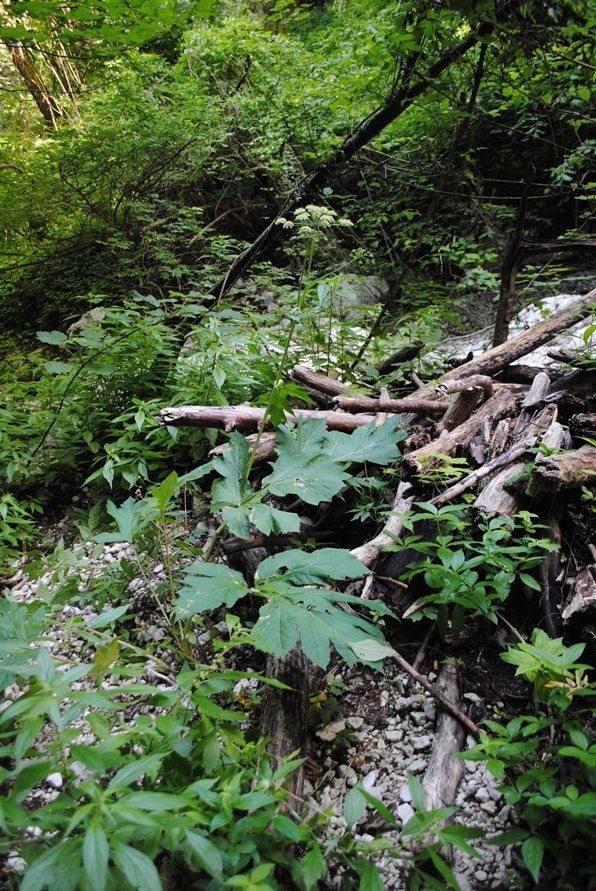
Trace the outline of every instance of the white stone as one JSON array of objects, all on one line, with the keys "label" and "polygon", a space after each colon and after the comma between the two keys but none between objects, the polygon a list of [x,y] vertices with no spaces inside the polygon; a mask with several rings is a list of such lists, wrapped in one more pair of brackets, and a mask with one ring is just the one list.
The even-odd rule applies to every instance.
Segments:
[{"label": "white stone", "polygon": [[429,749],[432,743],[431,738],[427,735],[423,735],[418,737],[414,737],[412,740],[412,744],[415,752],[421,752]]},{"label": "white stone", "polygon": [[404,826],[413,816],[414,816],[415,812],[410,803],[405,802],[398,806],[396,813],[398,817]]},{"label": "white stone", "polygon": [[408,769],[411,773],[417,774],[422,772],[426,769],[427,765],[427,760],[419,758],[411,762]]},{"label": "white stone", "polygon": [[52,788],[58,790],[62,788],[63,784],[63,779],[61,773],[55,772],[56,773],[49,774],[46,778],[46,783]]},{"label": "white stone", "polygon": [[408,786],[404,785],[400,791],[400,798],[402,802],[409,803],[412,801],[412,796]]},{"label": "white stone", "polygon": [[362,729],[364,723],[364,719],[359,716],[350,716],[346,718],[346,725],[351,729],[356,731]]},{"label": "white stone", "polygon": [[317,735],[323,742],[331,742],[336,739],[336,737],[346,729],[346,724],[345,720],[338,720],[327,725],[317,730]]},{"label": "white stone", "polygon": [[386,740],[389,742],[396,742],[402,740],[403,732],[400,730],[387,730],[384,735]]}]

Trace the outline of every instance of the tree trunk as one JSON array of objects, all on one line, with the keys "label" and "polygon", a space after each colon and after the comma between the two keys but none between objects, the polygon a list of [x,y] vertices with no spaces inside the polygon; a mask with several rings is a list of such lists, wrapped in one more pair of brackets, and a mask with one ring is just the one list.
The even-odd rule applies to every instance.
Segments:
[{"label": "tree trunk", "polygon": [[13,64],[23,79],[28,90],[35,102],[46,122],[54,128],[58,119],[62,118],[62,111],[46,87],[41,76],[37,70],[26,47],[19,43],[4,40]]}]

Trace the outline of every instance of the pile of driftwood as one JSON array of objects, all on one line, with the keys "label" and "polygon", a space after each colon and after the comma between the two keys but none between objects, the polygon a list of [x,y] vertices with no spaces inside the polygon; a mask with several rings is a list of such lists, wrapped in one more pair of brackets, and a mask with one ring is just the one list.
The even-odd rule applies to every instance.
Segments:
[{"label": "pile of driftwood", "polygon": [[[320,406],[317,410],[297,409],[287,415],[289,420],[305,416],[324,417],[328,428],[348,431],[398,414],[409,436],[388,524],[372,539],[354,548],[352,552],[373,571],[362,588],[362,597],[377,596],[384,582],[397,578],[408,556],[383,553],[402,532],[402,518],[417,499],[443,504],[475,489],[475,509],[483,513],[513,516],[521,509],[532,509],[549,528],[552,540],[560,543],[564,530],[559,526],[569,491],[596,484],[596,447],[585,440],[596,439],[596,396],[592,366],[541,371],[517,362],[594,311],[596,289],[533,328],[451,370],[431,385],[418,381],[418,388],[405,398],[393,399],[384,390],[375,398],[361,395],[341,382],[298,366],[291,373]],[[442,707],[429,769],[424,784],[429,805],[436,806],[452,803],[462,764],[449,756],[461,746],[466,731],[477,734],[477,728],[463,711],[459,676],[453,666],[445,667],[436,685],[431,685],[419,671],[424,659],[421,652],[413,665],[398,657],[403,668],[430,690]],[[271,658],[268,670],[294,689],[289,692],[270,691],[266,696],[262,724],[276,758],[306,746],[309,687],[314,672],[298,646],[286,659]],[[582,544],[584,566],[563,570],[558,552],[548,553],[540,569],[542,616],[535,619],[554,637],[579,616],[596,612],[596,548],[588,542]],[[245,405],[230,407],[192,406],[163,409],[160,420],[166,425],[209,427],[245,432],[253,441],[264,416],[264,410]],[[465,456],[475,469],[450,483],[430,500],[425,476],[444,460],[441,456]],[[230,555],[235,549],[255,565],[266,555],[269,542],[263,535],[247,541],[228,541],[224,548]],[[275,450],[275,434],[267,431],[260,436],[255,463],[269,459]],[[292,789],[300,799],[301,777],[297,771]],[[521,473],[531,457],[534,461],[530,477]],[[528,451],[543,446],[532,456]]]}]

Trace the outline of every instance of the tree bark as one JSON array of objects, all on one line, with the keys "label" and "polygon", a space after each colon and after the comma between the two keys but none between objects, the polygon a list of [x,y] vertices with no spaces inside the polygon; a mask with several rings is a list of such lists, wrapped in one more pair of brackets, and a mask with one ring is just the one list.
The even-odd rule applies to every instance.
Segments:
[{"label": "tree bark", "polygon": [[46,122],[53,127],[62,116],[62,112],[54,97],[50,94],[27,49],[21,43],[4,40],[13,64],[23,79],[28,90]]}]

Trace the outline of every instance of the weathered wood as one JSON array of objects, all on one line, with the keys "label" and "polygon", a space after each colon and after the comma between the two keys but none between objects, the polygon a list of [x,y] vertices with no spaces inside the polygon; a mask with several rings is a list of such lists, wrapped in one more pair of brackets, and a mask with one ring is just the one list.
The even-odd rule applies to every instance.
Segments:
[{"label": "weathered wood", "polygon": [[580,487],[585,484],[591,484],[596,485],[596,447],[586,444],[576,451],[572,451],[545,456],[539,456],[534,465],[529,493],[534,496],[541,494],[551,494],[562,490]]},{"label": "weathered wood", "polygon": [[493,395],[494,383],[492,378],[486,375],[476,374],[472,374],[461,378],[451,379],[440,383],[437,389],[440,393],[444,392],[448,394],[465,391],[471,388],[481,388],[483,392],[483,401],[489,398]]},{"label": "weathered wood", "polygon": [[583,569],[579,572],[574,582],[572,593],[565,606],[562,613],[562,619],[565,625],[568,625],[578,618],[585,622],[586,617],[592,615],[596,614],[596,566],[591,566]]},{"label": "weathered wood", "polygon": [[333,396],[353,393],[353,389],[349,386],[340,381],[307,368],[303,366],[297,365],[291,371],[290,376],[300,384],[319,392],[327,396]]},{"label": "weathered wood", "polygon": [[359,559],[361,563],[370,568],[375,564],[384,548],[395,543],[396,538],[400,535],[403,529],[403,517],[410,508],[414,500],[411,487],[408,483],[400,482],[397,488],[390,514],[382,531],[370,541],[353,549],[351,553]]},{"label": "weathered wood", "polygon": [[[422,783],[424,791],[427,810],[451,806],[454,802],[458,787],[464,773],[464,762],[453,756],[462,750],[465,740],[465,727],[461,722],[446,711],[442,710],[438,713],[432,749],[427,770]],[[463,712],[463,706],[457,665],[444,664],[435,686],[443,695]]]},{"label": "weathered wood", "polygon": [[484,391],[481,387],[472,386],[459,392],[456,398],[451,402],[440,423],[437,427],[438,431],[447,430],[453,430],[470,417],[473,412],[478,406],[482,400]]},{"label": "weathered wood", "polygon": [[443,415],[448,407],[449,403],[433,399],[415,398],[394,399],[390,398],[374,398],[363,396],[336,396],[333,401],[343,410],[353,412],[374,412],[379,411],[397,413],[406,412],[439,416]]},{"label": "weathered wood", "polygon": [[[532,443],[526,442],[519,442],[503,453],[476,470],[431,500],[432,503],[438,506],[447,503],[475,486],[482,480],[497,470],[513,463],[518,458],[525,453]],[[511,477],[511,471],[509,467],[504,473]]]},{"label": "weathered wood", "polygon": [[[560,609],[562,597],[562,587],[557,581],[560,574],[561,565],[559,551],[547,552],[539,568],[539,579],[541,587],[541,604],[546,630],[551,638],[557,638],[562,632],[562,623]],[[561,528],[557,518],[553,515],[548,519],[547,524],[550,529],[550,538],[553,543],[560,545],[562,538]]]},{"label": "weathered wood", "polygon": [[[507,388],[501,388],[466,421],[452,431],[442,431],[439,437],[426,445],[406,455],[403,460],[404,467],[411,473],[421,474],[428,465],[429,456],[440,454],[452,456],[460,449],[464,449],[472,437],[482,429],[483,424],[486,419],[497,420],[515,413],[517,405],[516,394]],[[440,459],[431,461],[432,465],[440,464]]]},{"label": "weathered wood", "polygon": [[389,373],[400,365],[417,357],[423,347],[423,343],[415,343],[400,348],[387,358],[377,365],[376,370],[381,376]]},{"label": "weathered wood", "polygon": [[596,413],[579,413],[572,416],[569,420],[569,428],[572,435],[576,437],[584,437],[596,439]]},{"label": "weathered wood", "polygon": [[[265,409],[247,405],[218,407],[214,406],[192,406],[170,407],[162,409],[158,417],[161,424],[175,427],[182,426],[223,429],[229,432],[235,430],[243,431],[256,430],[264,420]],[[286,421],[293,422],[301,418],[315,418],[324,419],[329,430],[338,430],[348,432],[375,421],[375,416],[370,414],[353,415],[348,413],[300,409],[285,413]],[[268,418],[268,427],[272,423]]]},{"label": "weathered wood", "polygon": [[541,402],[547,394],[551,383],[549,375],[544,372],[539,372],[535,377],[528,392],[524,398],[521,411],[514,429],[514,435],[521,433],[528,425],[537,404]]},{"label": "weathered wood", "polygon": [[[267,686],[263,696],[260,726],[260,733],[269,740],[267,748],[270,755],[274,771],[280,767],[283,760],[294,754],[297,757],[305,757],[306,747],[308,740],[308,718],[310,691],[310,665],[300,645],[298,643],[285,657],[271,656],[267,658],[266,677],[277,679],[290,688],[286,690]],[[286,782],[292,808],[299,811],[302,805],[304,786],[304,770],[302,765],[292,772]]]},{"label": "weathered wood", "polygon": [[596,288],[579,298],[566,309],[556,313],[534,327],[487,351],[444,375],[442,379],[446,380],[468,374],[482,374],[493,376],[515,361],[525,356],[555,337],[558,333],[575,324],[590,315],[596,303]]}]

